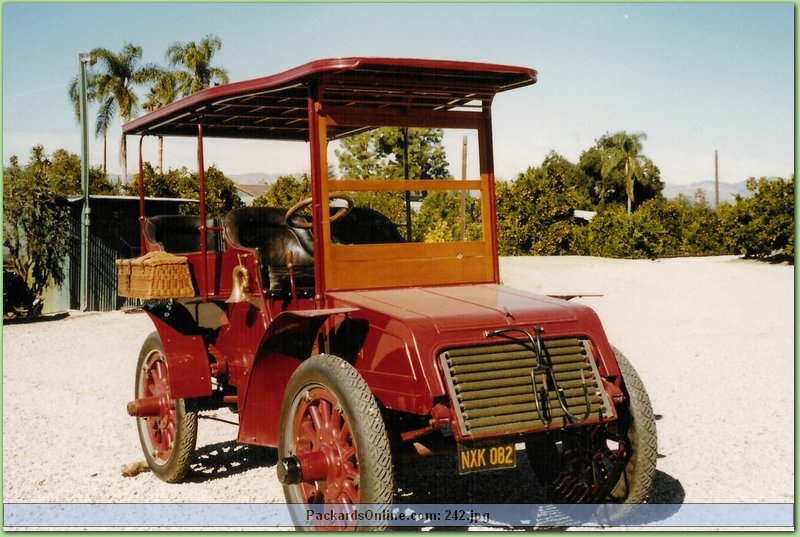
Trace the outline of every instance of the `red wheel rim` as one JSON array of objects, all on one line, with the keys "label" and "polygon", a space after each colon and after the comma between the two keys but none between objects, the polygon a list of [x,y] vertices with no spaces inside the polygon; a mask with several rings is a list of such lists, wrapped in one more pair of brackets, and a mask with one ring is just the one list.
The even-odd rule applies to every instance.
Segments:
[{"label": "red wheel rim", "polygon": [[325,460],[324,479],[305,480],[296,485],[301,499],[308,504],[335,504],[347,511],[349,506],[360,502],[360,470],[358,460],[356,442],[349,423],[337,398],[321,385],[308,388],[300,397],[296,404],[292,432],[296,456],[301,460],[306,459]]},{"label": "red wheel rim", "polygon": [[628,439],[603,426],[589,432],[583,431],[579,434],[575,443],[566,448],[562,455],[563,470],[553,483],[553,495],[557,501],[567,503],[601,503],[615,500],[611,495],[625,468],[630,457],[631,450]]},{"label": "red wheel rim", "polygon": [[167,368],[162,356],[159,352],[153,352],[148,356],[145,365],[143,389],[141,397],[158,397],[160,412],[159,416],[153,416],[144,418],[151,450],[152,457],[158,461],[164,461],[168,460],[174,445],[176,433],[176,417],[174,401],[170,397]]}]

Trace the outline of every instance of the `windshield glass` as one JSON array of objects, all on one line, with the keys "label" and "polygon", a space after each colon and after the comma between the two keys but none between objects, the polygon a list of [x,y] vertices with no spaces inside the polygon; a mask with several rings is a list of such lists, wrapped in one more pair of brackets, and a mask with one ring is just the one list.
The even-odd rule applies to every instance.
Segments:
[{"label": "windshield glass", "polygon": [[430,285],[492,281],[492,233],[489,203],[489,174],[481,172],[480,138],[478,129],[411,127],[379,127],[329,142],[327,146],[327,189],[330,215],[335,215],[348,199],[353,205],[346,217],[333,217],[327,232],[326,279],[329,289],[375,288],[415,285]]},{"label": "windshield glass", "polygon": [[330,191],[349,197],[354,203],[353,215],[332,225],[333,240],[340,244],[388,243],[406,242],[429,243],[477,240],[483,239],[481,191],[469,177],[478,178],[477,136],[474,132],[459,130],[385,127],[358,134],[330,143],[328,149]]}]

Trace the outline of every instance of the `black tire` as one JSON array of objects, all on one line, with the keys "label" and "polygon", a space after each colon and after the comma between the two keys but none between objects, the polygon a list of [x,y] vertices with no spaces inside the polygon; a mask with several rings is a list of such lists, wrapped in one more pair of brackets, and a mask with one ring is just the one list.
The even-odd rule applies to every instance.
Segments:
[{"label": "black tire", "polygon": [[649,396],[638,374],[629,361],[618,349],[613,348],[617,362],[623,378],[623,389],[628,398],[628,411],[633,423],[629,426],[628,435],[633,451],[632,455],[625,469],[625,475],[612,492],[612,498],[621,498],[626,503],[641,503],[645,502],[652,486],[656,470],[657,454],[657,431],[654,414]]},{"label": "black tire", "polygon": [[284,494],[297,529],[316,530],[342,529],[351,530],[386,529],[386,521],[351,521],[334,523],[309,520],[306,509],[314,507],[322,511],[351,512],[354,504],[390,505],[394,494],[394,472],[389,439],[380,408],[363,378],[349,363],[334,355],[319,355],[308,359],[298,367],[287,385],[281,410],[279,436],[279,460],[297,456],[301,461],[312,456],[323,457],[326,462],[320,476],[302,476],[299,483],[284,485]]},{"label": "black tire", "polygon": [[167,369],[162,343],[157,333],[153,331],[143,343],[138,360],[135,387],[135,397],[139,399],[144,397],[157,396],[160,400],[160,412],[159,416],[140,417],[136,418],[140,442],[148,465],[154,474],[165,482],[174,483],[181,481],[190,467],[196,444],[197,432],[197,412],[187,412],[185,401],[181,399],[175,400],[170,397]]},{"label": "black tire", "polygon": [[526,443],[526,449],[530,463],[539,481],[546,489],[550,500],[556,503],[643,503],[647,498],[655,476],[657,453],[657,436],[655,419],[649,397],[638,374],[623,354],[613,349],[623,380],[623,392],[626,396],[626,403],[618,406],[619,420],[599,427],[576,428],[543,434]]}]

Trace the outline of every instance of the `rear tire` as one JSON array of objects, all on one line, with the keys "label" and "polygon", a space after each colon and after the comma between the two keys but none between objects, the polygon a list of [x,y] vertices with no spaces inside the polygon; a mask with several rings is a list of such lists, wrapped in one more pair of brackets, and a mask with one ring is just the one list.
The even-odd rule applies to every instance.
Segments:
[{"label": "rear tire", "polygon": [[628,436],[634,453],[626,466],[624,478],[618,484],[612,492],[612,499],[622,499],[623,503],[644,503],[651,489],[656,471],[657,451],[657,431],[654,414],[649,396],[640,377],[627,358],[618,349],[613,348],[617,362],[623,378],[623,390],[628,398],[628,411],[633,422],[628,431]]},{"label": "rear tire", "polygon": [[649,397],[638,374],[623,354],[613,349],[623,380],[622,389],[627,401],[618,407],[619,417],[618,421],[598,426],[545,433],[526,443],[529,461],[541,484],[546,488],[548,496],[554,503],[643,503],[648,495],[655,475],[657,454],[657,437],[655,421]]},{"label": "rear tire", "polygon": [[138,361],[135,386],[135,399],[155,396],[159,398],[160,411],[158,416],[136,417],[137,425],[140,442],[148,465],[155,475],[165,482],[174,483],[181,481],[188,470],[195,450],[197,434],[197,412],[187,412],[184,399],[173,400],[170,394],[168,370],[161,341],[157,333],[153,332],[148,336],[141,349]]}]

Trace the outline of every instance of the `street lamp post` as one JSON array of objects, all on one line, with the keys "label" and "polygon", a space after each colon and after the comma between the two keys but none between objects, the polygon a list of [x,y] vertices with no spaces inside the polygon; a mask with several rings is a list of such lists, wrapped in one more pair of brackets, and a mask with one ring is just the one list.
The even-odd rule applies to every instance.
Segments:
[{"label": "street lamp post", "polygon": [[88,308],[88,260],[90,220],[89,191],[88,136],[87,103],[87,91],[86,64],[93,65],[96,61],[96,55],[89,53],[79,53],[80,71],[79,81],[80,85],[80,112],[81,134],[81,182],[84,201],[83,199],[81,234],[80,294],[80,310],[85,312]]}]

